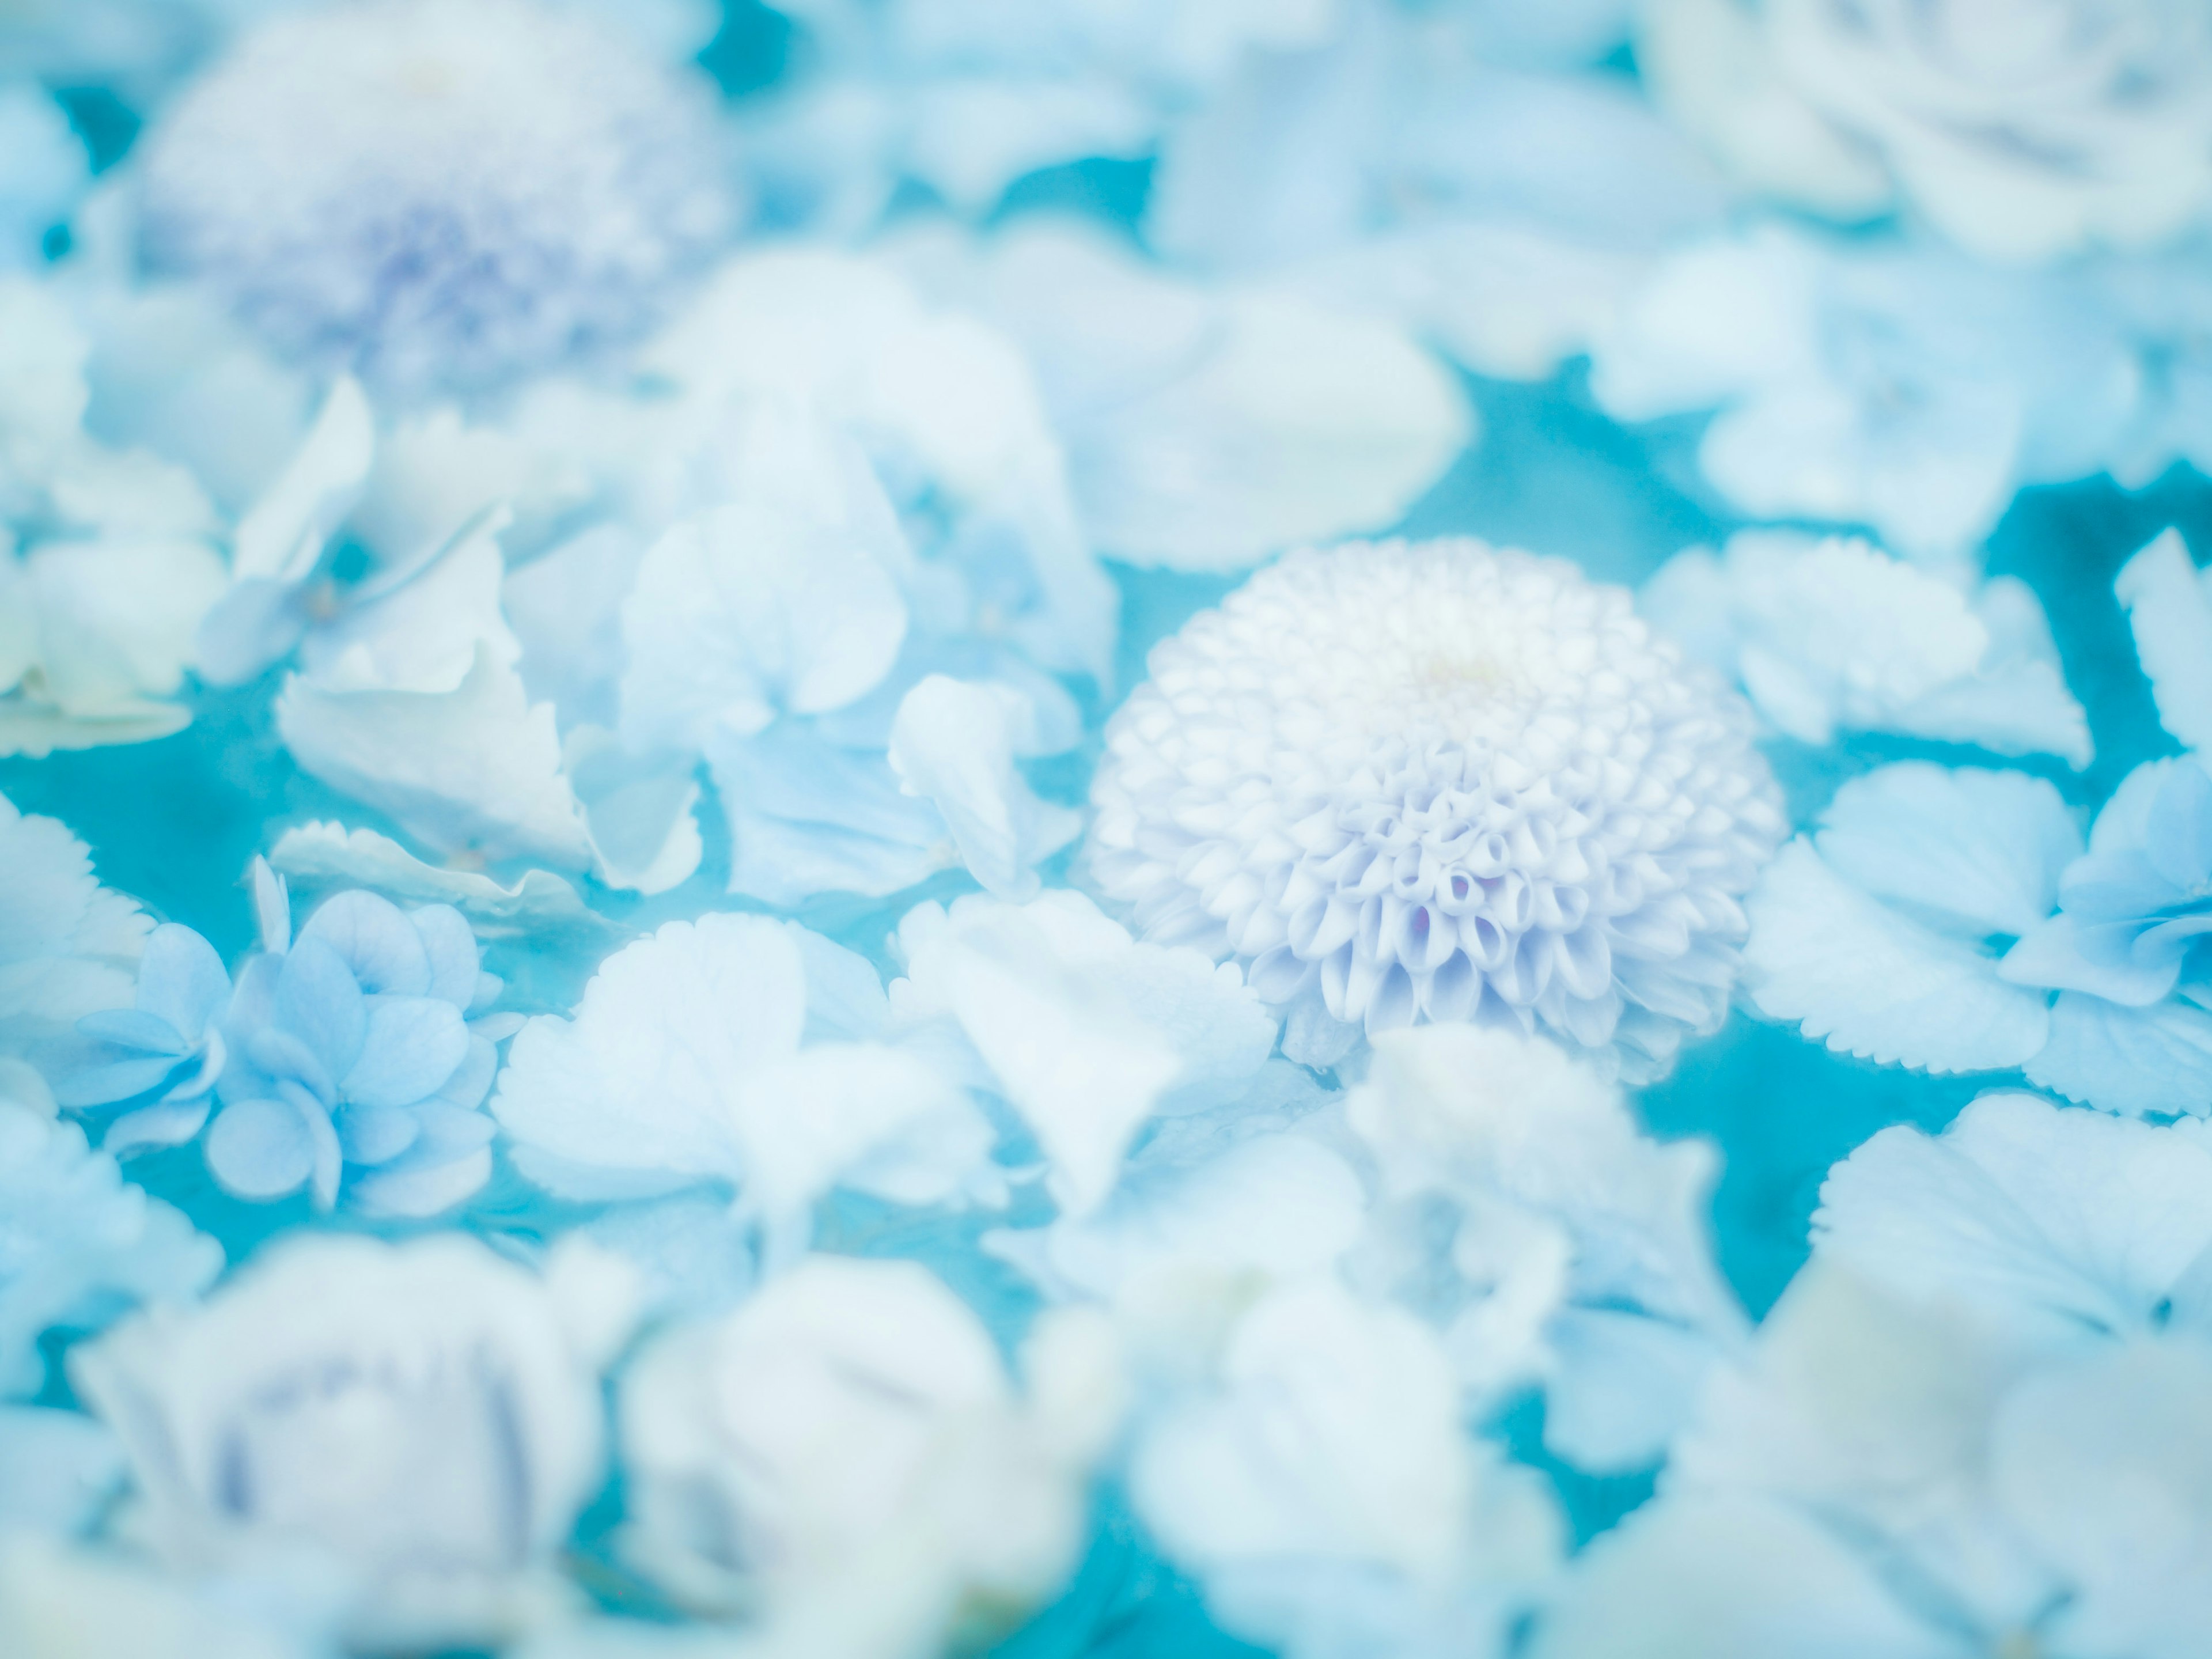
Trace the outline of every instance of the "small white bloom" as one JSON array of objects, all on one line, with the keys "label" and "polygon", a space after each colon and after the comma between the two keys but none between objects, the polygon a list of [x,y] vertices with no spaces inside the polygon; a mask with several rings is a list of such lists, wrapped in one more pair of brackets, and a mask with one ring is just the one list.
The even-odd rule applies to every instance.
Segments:
[{"label": "small white bloom", "polygon": [[2016,578],[1997,577],[1966,593],[1936,575],[1893,559],[1861,539],[1748,530],[1731,538],[1720,555],[1694,548],[1668,562],[1639,592],[1638,612],[1695,655],[1738,682],[1771,726],[1805,744],[1827,745],[1840,730],[1885,732],[1979,745],[2002,754],[2056,753],[2080,769],[2093,758],[2087,716],[2067,687],[2045,614],[2033,591]]},{"label": "small white bloom", "polygon": [[604,1432],[598,1373],[625,1325],[622,1287],[580,1255],[557,1256],[544,1283],[467,1237],[446,1234],[395,1246],[362,1237],[301,1237],[254,1263],[198,1310],[142,1315],[70,1356],[77,1391],[122,1438],[138,1490],[143,1535],[171,1566],[287,1574],[301,1552],[347,1583],[346,1630],[360,1643],[426,1647],[499,1638],[558,1598],[539,1565],[566,1534],[600,1476]]},{"label": "small white bloom", "polygon": [[650,321],[670,285],[726,235],[734,213],[719,162],[721,137],[704,87],[638,57],[621,39],[575,15],[525,0],[382,0],[272,19],[196,83],[149,135],[139,185],[143,256],[154,269],[204,279],[280,347],[312,361],[344,365],[402,392],[481,386],[634,332]]},{"label": "small white bloom", "polygon": [[821,1256],[806,1259],[721,1322],[674,1328],[641,1352],[622,1382],[619,1413],[631,1519],[626,1547],[638,1566],[692,1604],[723,1611],[750,1601],[761,1616],[770,1650],[890,1658],[995,1636],[1052,1594],[1075,1564],[1085,1530],[1087,1470],[1120,1415],[1119,1364],[1110,1334],[1095,1315],[1048,1315],[1025,1347],[1026,1396],[1017,1393],[984,1326],[961,1301],[918,1264]]},{"label": "small white bloom", "polygon": [[1621,591],[1592,585],[1569,564],[1457,540],[1344,546],[1297,556],[1263,573],[1152,653],[1152,677],[1113,719],[1093,790],[1092,871],[1106,893],[1132,905],[1145,936],[1243,959],[1254,988],[1271,1004],[1316,1003],[1331,1019],[1375,1031],[1427,1019],[1506,1019],[1596,1048],[1617,1042],[1643,1065],[1664,1062],[1684,1036],[1720,1024],[1746,925],[1739,902],[1784,830],[1775,787],[1750,741],[1748,712],[1646,632]]},{"label": "small white bloom", "polygon": [[1667,0],[1649,9],[1639,59],[1662,103],[1747,182],[1814,209],[1851,218],[1879,214],[1900,196],[1948,237],[1986,258],[2038,260],[2103,242],[2133,248],[2165,240],[2212,207],[2212,20],[2194,0],[2037,0],[2001,6],[1968,0]]}]

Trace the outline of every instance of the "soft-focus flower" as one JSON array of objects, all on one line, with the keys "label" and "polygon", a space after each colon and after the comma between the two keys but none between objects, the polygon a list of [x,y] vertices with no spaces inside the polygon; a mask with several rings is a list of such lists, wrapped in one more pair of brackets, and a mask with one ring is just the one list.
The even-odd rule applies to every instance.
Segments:
[{"label": "soft-focus flower", "polygon": [[519,1023],[515,1015],[474,1020],[500,993],[501,981],[480,971],[478,947],[465,920],[450,906],[434,903],[405,912],[373,892],[341,892],[320,904],[293,939],[282,884],[257,864],[263,951],[241,966],[221,1029],[225,1061],[216,1087],[222,1108],[207,1131],[207,1163],[225,1188],[246,1198],[276,1199],[307,1185],[319,1209],[337,1202],[346,1169],[348,1201],[374,1214],[428,1215],[457,1204],[489,1178],[494,1122],[480,1110],[498,1066],[494,1042]]},{"label": "soft-focus flower", "polygon": [[89,1149],[81,1129],[0,1098],[0,1398],[36,1394],[46,1373],[38,1340],[52,1328],[98,1329],[134,1303],[181,1301],[193,1297],[221,1269],[223,1256],[216,1242],[195,1231],[187,1217],[122,1180],[113,1158]]},{"label": "soft-focus flower", "polygon": [[1730,504],[1748,516],[1871,526],[1886,545],[1923,562],[1960,559],[1991,531],[2021,483],[2064,481],[2096,473],[2123,447],[2141,387],[2141,368],[2105,301],[2067,274],[2008,278],[1938,249],[1887,242],[1848,242],[1770,225],[1671,252],[1620,306],[1592,345],[1591,392],[1608,414],[1628,422],[1714,410],[1696,447],[1705,477]]},{"label": "soft-focus flower", "polygon": [[335,1585],[335,1616],[356,1644],[410,1649],[495,1642],[559,1601],[539,1565],[563,1538],[600,1477],[603,1437],[599,1369],[627,1332],[626,1288],[601,1257],[558,1254],[543,1282],[468,1238],[447,1234],[396,1246],[354,1237],[303,1237],[256,1261],[198,1310],[142,1316],[71,1355],[71,1374],[79,1393],[122,1438],[137,1488],[137,1531],[170,1567]]},{"label": "soft-focus flower", "polygon": [[2185,1328],[2212,1338],[2212,1140],[2200,1121],[2155,1126],[2054,1104],[2025,1092],[1983,1095],[1936,1138],[1906,1125],[1882,1130],[1829,1172],[1812,1229],[1815,1255],[1905,1295],[1939,1296],[2022,1347],[2057,1350]]},{"label": "soft-focus flower", "polygon": [[1506,1465],[1492,1447],[1464,1431],[1455,1378],[1437,1338],[1402,1310],[1366,1306],[1340,1285],[1321,1279],[1273,1289],[1241,1314],[1198,1378],[1175,1395],[1139,1433],[1128,1478],[1138,1512],[1176,1562],[1200,1579],[1212,1617],[1228,1632],[1304,1659],[1503,1654],[1514,1621],[1539,1597],[1559,1552],[1560,1524],[1549,1494],[1528,1471]]},{"label": "soft-focus flower", "polygon": [[919,1042],[951,1042],[956,1066],[971,1085],[1005,1098],[1030,1131],[1049,1164],[1048,1188],[1064,1211],[1081,1214],[1106,1195],[1138,1127],[1152,1115],[1188,1115],[1235,1098],[1274,1048],[1276,1025],[1232,965],[1215,963],[1197,951],[1139,942],[1080,894],[1054,890],[1019,906],[982,896],[919,906],[901,921],[896,944],[907,971],[889,988],[892,1014]]},{"label": "soft-focus flower", "polygon": [[1240,957],[1263,1000],[1292,1006],[1293,1041],[1326,1053],[1329,1040],[1315,1017],[1376,1031],[1425,1019],[1508,1020],[1596,1048],[1616,1042],[1647,1067],[1722,1020],[1745,926],[1739,902],[1784,830],[1774,787],[1749,738],[1747,712],[1650,636],[1620,591],[1590,585],[1571,566],[1465,541],[1346,546],[1300,555],[1267,571],[1153,652],[1151,678],[1113,719],[1095,786],[1091,865],[1105,892],[1133,907],[1146,937]]},{"label": "soft-focus flower", "polygon": [[228,1062],[221,1023],[231,999],[231,980],[220,957],[201,935],[176,923],[155,927],[141,951],[133,1006],[88,1013],[76,1021],[76,1041],[59,1051],[53,1064],[55,1099],[64,1108],[107,1106],[144,1096],[155,1097],[111,1123],[102,1138],[103,1149],[118,1154],[140,1144],[167,1145],[198,1133],[210,1109],[209,1096]]},{"label": "soft-focus flower", "polygon": [[281,1623],[266,1622],[214,1596],[200,1595],[124,1553],[71,1547],[45,1538],[17,1533],[0,1541],[0,1647],[15,1659],[97,1659],[125,1652],[138,1659],[330,1659],[330,1647]]},{"label": "soft-focus flower", "polygon": [[2212,1538],[2212,1439],[2194,1402],[2212,1382],[2212,1345],[2179,1332],[2084,1346],[2078,1335],[2033,1354],[1997,1340],[1949,1283],[1874,1285],[1833,1262],[1816,1261],[1769,1317],[1750,1364],[1708,1395],[1702,1425],[1679,1445],[1663,1495],[1583,1555],[1532,1650],[1542,1659],[1593,1659],[1625,1651],[1700,1659],[1763,1659],[1778,1653],[1875,1654],[1960,1659],[2008,1651],[2179,1659],[2199,1647],[2212,1584],[2195,1566]]},{"label": "soft-focus flower", "polygon": [[2212,20],[2191,0],[2037,0],[2025,6],[1914,0],[1663,0],[1648,9],[1639,60],[1662,104],[1747,182],[1813,209],[1850,218],[1877,215],[1899,197],[1943,233],[1977,253],[2000,259],[2040,259],[2100,243],[2136,247],[2165,240],[2212,207]]},{"label": "soft-focus flower", "polygon": [[918,1264],[809,1257],[721,1322],[674,1328],[644,1349],[621,1383],[619,1416],[630,1517],[624,1541],[630,1559],[687,1603],[720,1612],[750,1606],[766,1628],[771,1651],[887,1658],[988,1642],[1048,1597],[1073,1569],[1082,1547],[1089,1466],[1115,1427],[1122,1395],[1112,1336],[1095,1314],[1048,1315],[1024,1346],[1024,1389],[1018,1392],[980,1319]]},{"label": "soft-focus flower", "polygon": [[1407,332],[1369,308],[1256,287],[1200,284],[1146,264],[1103,234],[1070,222],[1036,219],[978,241],[948,234],[908,234],[895,244],[904,264],[937,295],[977,307],[1028,352],[1067,456],[1071,484],[1086,529],[1103,551],[1127,562],[1183,569],[1241,568],[1285,546],[1389,526],[1438,479],[1474,435],[1474,415],[1448,374]]},{"label": "soft-focus flower", "polygon": [[2000,576],[1965,592],[1936,575],[1893,559],[1863,540],[1749,530],[1732,536],[1719,556],[1700,547],[1672,558],[1638,592],[1638,610],[1657,629],[1739,684],[1773,727],[1806,744],[1827,745],[1842,730],[1891,732],[1980,746],[2004,755],[2053,753],[2081,769],[2093,757],[2087,717],[2066,685],[2042,605],[2025,582]]},{"label": "soft-focus flower", "polygon": [[402,392],[481,386],[635,333],[651,320],[672,283],[728,234],[733,216],[715,116],[702,86],[642,58],[615,33],[531,0],[380,0],[274,19],[248,35],[169,111],[149,137],[139,185],[141,252],[152,270],[205,280],[274,343],[307,360],[344,366]]},{"label": "soft-focus flower", "polygon": [[1883,767],[1844,784],[1822,813],[1820,829],[1783,848],[1748,900],[1751,934],[1745,950],[1745,987],[1761,1013],[1795,1023],[1836,1051],[1941,1072],[2001,1069],[2026,1063],[2043,1048],[2051,1031],[2046,995],[2002,978],[1995,941],[2018,938],[2039,927],[2056,901],[2061,872],[2081,851],[2080,832],[2054,786],[2027,775],[1908,762]]},{"label": "soft-focus flower", "polygon": [[743,1214],[760,1225],[769,1249],[786,1255],[805,1245],[812,1203],[838,1185],[918,1206],[994,1195],[1004,1184],[988,1161],[991,1130],[960,1091],[923,1057],[886,1041],[890,1012],[873,969],[862,958],[799,927],[758,916],[710,913],[695,922],[674,921],[607,958],[570,1018],[537,1016],[517,1035],[491,1110],[506,1133],[517,1167],[562,1196],[609,1200],[715,1182],[733,1189]]},{"label": "soft-focus flower", "polygon": [[2192,757],[2148,763],[2128,779],[2099,817],[2087,854],[2069,865],[2059,878],[2057,913],[2023,936],[2005,956],[2004,974],[2017,982],[2085,992],[2115,1003],[2142,1008],[2177,994],[2202,1006],[2212,1006],[2212,772]]},{"label": "soft-focus flower", "polygon": [[130,898],[99,885],[88,850],[58,819],[21,813],[0,795],[0,1097],[51,1110],[52,1103],[39,1068],[52,1062],[51,1049],[72,1034],[82,1017],[127,1006],[132,1000],[135,969],[155,924]]},{"label": "soft-focus flower", "polygon": [[1619,1471],[1657,1463],[1715,1360],[1741,1347],[1747,1323],[1715,1263],[1706,1216],[1718,1164],[1707,1143],[1658,1144],[1640,1133],[1617,1088],[1548,1040],[1510,1031],[1440,1026],[1381,1037],[1369,1080],[1349,1095],[1345,1116],[1377,1170],[1378,1200],[1365,1237],[1346,1265],[1355,1281],[1401,1300],[1440,1330],[1446,1354],[1476,1407],[1492,1407],[1531,1383],[1547,1391],[1546,1443],[1583,1467]]},{"label": "soft-focus flower", "polygon": [[2056,913],[2024,933],[2005,954],[1999,972],[2012,984],[2060,993],[2051,1010],[2050,1042],[2027,1065],[2032,1080],[2110,1110],[2212,1113],[2212,951],[2203,943],[2212,930],[2212,776],[2199,753],[2146,763],[2131,773],[2097,815],[2086,854],[2067,865],[2057,879]]}]

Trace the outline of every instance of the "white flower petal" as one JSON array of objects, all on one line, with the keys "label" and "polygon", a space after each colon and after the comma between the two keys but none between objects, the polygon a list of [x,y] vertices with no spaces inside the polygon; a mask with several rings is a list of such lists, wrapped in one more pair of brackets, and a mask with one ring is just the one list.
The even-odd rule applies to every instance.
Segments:
[{"label": "white flower petal", "polygon": [[268,856],[275,870],[307,888],[366,887],[403,904],[450,903],[468,917],[473,928],[483,938],[548,936],[592,933],[613,927],[588,908],[568,883],[544,870],[530,870],[507,887],[480,873],[423,863],[389,838],[367,829],[349,830],[337,822],[315,821],[284,831]]},{"label": "white flower petal", "polygon": [[2212,1115],[2212,1013],[2172,999],[2149,1007],[2126,1007],[2085,993],[2062,992],[2050,1015],[2050,1042],[2027,1062],[2030,1081],[2102,1109],[2120,1113]]},{"label": "white flower petal", "polygon": [[325,690],[451,692],[463,684],[480,649],[501,667],[512,667],[522,649],[501,613],[501,595],[505,570],[499,538],[512,518],[503,507],[494,507],[459,526],[449,542],[425,555],[428,561],[381,596],[353,605],[307,634],[301,648],[301,668]]},{"label": "white flower petal", "polygon": [[449,854],[474,850],[487,858],[530,857],[569,871],[587,867],[592,856],[580,808],[562,772],[552,708],[528,703],[520,678],[479,642],[474,665],[458,689],[443,694],[395,690],[330,690],[296,673],[288,680],[275,708],[279,731],[305,771],[388,815],[428,847]]},{"label": "white flower petal", "polygon": [[2057,906],[2058,875],[2081,851],[2081,837],[2061,796],[2049,781],[2015,772],[1942,767],[1907,761],[1881,768],[1842,785],[1824,813],[1815,841],[1820,857],[1832,870],[1868,893],[1929,920],[1963,939],[1990,934],[2022,934],[2043,921]]},{"label": "white flower petal", "polygon": [[1079,894],[1056,890],[1020,907],[979,896],[957,900],[949,910],[921,905],[902,920],[898,938],[908,975],[890,988],[894,1015],[909,1025],[948,1015],[957,1025],[1052,1160],[1054,1194],[1070,1214],[1088,1212],[1111,1189],[1124,1152],[1140,1122],[1156,1110],[1191,1110],[1221,1101],[1261,1066],[1274,1042],[1274,1025],[1233,968],[1215,965],[1198,952],[1139,944]]},{"label": "white flower petal", "polygon": [[[2053,1639],[2071,1652],[2142,1654],[2148,1659],[2184,1659],[2199,1645],[2212,1613],[2212,1577],[2201,1569],[2212,1548],[2212,1437],[2201,1407],[2212,1386],[2212,1352],[2198,1342],[2141,1341],[2024,1382],[2007,1399],[1991,1429],[1991,1481],[2008,1516],[2070,1587],[2069,1601],[2054,1613]],[[2124,1509],[2112,1495],[2127,1493]]]},{"label": "white flower petal", "polygon": [[291,581],[303,580],[313,568],[327,540],[359,499],[374,457],[374,419],[359,384],[346,375],[335,382],[295,456],[240,523],[233,544],[232,572],[234,579],[264,577]]},{"label": "white flower petal", "polygon": [[2177,1283],[2212,1243],[2212,1150],[2199,1135],[2059,1107],[2027,1093],[1996,1093],[1977,1099],[1936,1139],[1905,1125],[1882,1130],[1830,1172],[1813,1225],[1818,1253],[1906,1296],[1937,1297],[2049,1347],[2070,1348],[2087,1332],[2127,1333],[2154,1328]]},{"label": "white flower petal", "polygon": [[635,747],[701,748],[718,725],[740,736],[758,732],[780,713],[813,714],[843,707],[866,694],[890,672],[907,630],[908,614],[891,575],[911,558],[890,506],[859,450],[829,429],[777,410],[749,421],[738,441],[742,457],[732,501],[680,523],[647,550],[622,615],[629,663],[622,682],[623,732]]},{"label": "white flower petal", "polygon": [[1877,902],[1839,877],[1802,837],[1779,854],[1748,902],[1753,929],[1745,952],[1747,988],[1758,1008],[1770,1018],[1796,1023],[1837,1051],[1940,1072],[1995,1069],[2020,1065],[2040,1050],[2051,1025],[2044,995],[1998,980],[1994,958],[1975,946],[1938,933]]},{"label": "white flower petal", "polygon": [[513,1141],[578,1168],[657,1176],[674,1183],[706,1177],[737,1182],[744,1169],[744,1137],[732,1108],[750,1076],[797,1053],[804,1017],[805,979],[798,947],[782,925],[762,917],[710,914],[694,922],[672,922],[607,958],[586,988],[572,1019],[536,1016],[514,1040],[490,1109]]},{"label": "white flower petal", "polygon": [[2196,567],[2179,531],[2169,528],[2130,559],[2115,580],[2115,592],[2128,611],[2140,661],[2151,683],[2161,724],[2185,745],[2193,749],[2212,748],[2212,580]]},{"label": "white flower petal", "polygon": [[1038,799],[1013,765],[1019,726],[1030,717],[1027,701],[1007,688],[929,675],[905,695],[893,720],[887,757],[906,793],[927,799],[942,814],[968,870],[986,890],[999,896],[1021,900],[1036,892],[1039,884],[1032,865],[1073,840],[1082,829],[1079,813]]},{"label": "white flower petal", "polygon": [[1972,1659],[1972,1643],[1923,1622],[1894,1597],[1879,1577],[1843,1540],[1790,1508],[1754,1494],[1698,1494],[1667,1498],[1632,1516],[1621,1528],[1594,1541],[1537,1632],[1531,1659],[1612,1659],[1632,1652],[1643,1659]]}]

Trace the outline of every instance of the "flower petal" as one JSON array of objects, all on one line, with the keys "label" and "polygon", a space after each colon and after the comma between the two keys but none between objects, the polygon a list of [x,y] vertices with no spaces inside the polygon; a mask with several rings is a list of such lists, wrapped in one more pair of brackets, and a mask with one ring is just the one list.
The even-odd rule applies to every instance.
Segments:
[{"label": "flower petal", "polygon": [[2212,747],[2212,591],[2177,530],[2167,529],[2132,557],[2115,579],[2114,592],[2128,611],[2141,665],[2150,680],[2161,724],[2191,750]]},{"label": "flower petal", "polygon": [[1945,937],[1882,905],[1838,876],[1802,837],[1782,850],[1748,901],[1753,929],[1745,951],[1747,986],[1756,1006],[1768,1017],[1801,1024],[1805,1033],[1840,1052],[1941,1072],[1994,1069],[2021,1064],[2042,1047],[2051,1025],[2043,995],[2000,981],[1993,959],[1974,947]]},{"label": "flower petal", "polygon": [[459,1011],[448,1002],[428,997],[378,995],[367,999],[366,1030],[358,1060],[340,1079],[341,1092],[349,1101],[369,1107],[401,1107],[431,1096],[452,1078],[467,1056],[471,1037]]},{"label": "flower petal", "polygon": [[2063,992],[2051,1012],[2049,1042],[2026,1066],[2031,1081],[2105,1110],[2138,1115],[2153,1113],[2212,1115],[2212,1013],[2172,1000],[2144,1008],[2128,1007],[2083,993]]}]

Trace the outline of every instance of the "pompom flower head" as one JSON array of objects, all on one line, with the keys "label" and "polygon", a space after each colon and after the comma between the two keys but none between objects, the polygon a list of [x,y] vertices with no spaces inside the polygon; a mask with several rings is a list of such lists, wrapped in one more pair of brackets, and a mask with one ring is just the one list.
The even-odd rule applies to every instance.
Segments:
[{"label": "pompom flower head", "polygon": [[1133,905],[1146,935],[1239,957],[1262,999],[1293,1008],[1288,1047],[1317,1054],[1332,1035],[1315,1015],[1378,1031],[1423,1020],[1506,1019],[1653,1063],[1722,1018],[1746,924],[1740,901],[1785,830],[1775,787],[1751,743],[1748,712],[1649,634],[1621,590],[1590,584],[1571,564],[1458,540],[1354,544],[1297,555],[1261,574],[1153,653],[1151,677],[1112,721],[1096,785],[1091,867],[1108,893]]},{"label": "pompom flower head", "polygon": [[385,387],[471,386],[556,362],[570,350],[641,328],[668,281],[720,241],[733,216],[717,162],[720,141],[706,91],[647,63],[591,25],[525,0],[374,0],[275,19],[197,84],[152,137],[143,179],[141,252],[155,270],[204,278],[276,343],[310,360],[349,365]]}]

